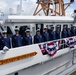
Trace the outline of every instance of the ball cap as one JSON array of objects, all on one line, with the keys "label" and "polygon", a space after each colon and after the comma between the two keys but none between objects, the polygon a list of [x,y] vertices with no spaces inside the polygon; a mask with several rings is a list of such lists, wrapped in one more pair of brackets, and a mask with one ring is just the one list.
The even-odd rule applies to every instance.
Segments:
[{"label": "ball cap", "polygon": [[30,29],[26,29],[25,32],[30,32]]},{"label": "ball cap", "polygon": [[37,29],[36,32],[40,32],[40,29]]},{"label": "ball cap", "polygon": [[51,26],[51,28],[54,28],[54,26]]},{"label": "ball cap", "polygon": [[19,28],[16,28],[13,30],[18,31],[19,31]]},{"label": "ball cap", "polygon": [[65,26],[62,28],[66,28],[66,26]]},{"label": "ball cap", "polygon": [[2,34],[7,33],[7,32],[8,31],[4,30],[3,29]]},{"label": "ball cap", "polygon": [[57,28],[60,28],[60,26],[57,26]]},{"label": "ball cap", "polygon": [[45,29],[47,29],[47,27],[42,28]]}]

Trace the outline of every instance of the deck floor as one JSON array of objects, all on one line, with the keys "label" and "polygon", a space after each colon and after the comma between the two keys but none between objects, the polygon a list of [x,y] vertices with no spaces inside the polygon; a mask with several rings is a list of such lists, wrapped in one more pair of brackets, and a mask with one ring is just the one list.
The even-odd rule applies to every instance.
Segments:
[{"label": "deck floor", "polygon": [[69,75],[76,75],[76,71],[74,71],[74,72]]}]

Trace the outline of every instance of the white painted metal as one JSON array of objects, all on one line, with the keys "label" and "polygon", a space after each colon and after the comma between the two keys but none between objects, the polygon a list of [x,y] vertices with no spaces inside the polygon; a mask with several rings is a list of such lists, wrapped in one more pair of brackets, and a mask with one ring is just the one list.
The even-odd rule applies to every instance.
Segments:
[{"label": "white painted metal", "polygon": [[[72,65],[72,60],[71,62],[72,56],[72,52],[68,53],[67,53],[63,55],[53,59],[47,61],[39,64],[37,64],[26,69],[24,69],[20,71],[17,72],[21,75],[26,75],[24,74],[29,75],[57,75],[55,74],[59,73]],[[13,75],[14,73],[10,74],[8,75]],[[70,55],[70,60],[69,58]]]},{"label": "white painted metal", "polygon": [[[73,50],[75,50],[76,48],[76,47],[73,49],[67,48],[59,50],[55,56],[51,57],[47,55],[42,55],[41,51],[38,45],[39,44],[32,44],[34,45],[24,46],[16,48],[9,49],[9,51],[8,51],[4,54],[3,55],[1,50],[0,53],[0,60],[3,59],[9,58],[11,57],[18,56],[24,54],[25,54],[36,51],[38,54],[36,56],[32,57],[17,61],[7,64],[3,65],[0,65],[0,75],[5,75],[9,74],[10,75],[14,75],[14,72],[18,72],[17,71],[21,74],[18,75],[26,75],[24,74],[29,75],[56,75],[70,67],[73,66],[73,63],[76,63],[76,58]],[[32,27],[35,27],[35,23],[43,23],[47,24],[52,23],[50,24],[58,23],[58,22],[63,24],[64,23],[73,23],[74,21],[74,19],[70,17],[66,17],[62,16],[63,17],[55,16],[57,17],[53,16],[55,17],[51,16],[53,17],[47,16],[48,17],[42,16],[43,17],[39,16],[8,16],[1,19],[5,22],[2,26],[5,25],[7,26],[8,24],[12,29],[11,28],[12,32],[14,28],[17,24],[17,26],[21,26],[21,23],[24,27],[25,24],[29,24],[32,25],[31,28],[32,31]],[[70,71],[69,69],[68,73]]]},{"label": "white painted metal", "polygon": [[[27,53],[25,54],[35,51],[38,53],[36,56],[26,59],[25,59],[18,61],[14,62],[4,65],[0,66],[0,75],[7,74],[17,71],[22,69],[27,68],[36,64],[37,64],[51,60],[55,58],[57,57],[61,58],[59,56],[63,55],[64,56],[63,54],[65,54],[69,52],[70,52],[69,48],[58,51],[56,55],[53,57],[51,57],[47,55],[42,55],[42,54],[37,44],[34,45],[26,46],[25,47],[13,48],[6,52],[6,54],[2,54],[0,55],[0,59],[4,59],[16,56],[21,55]],[[68,61],[69,57],[68,55],[66,58],[61,60],[62,59],[58,60],[54,59],[57,60],[55,62],[60,61],[62,62],[60,63],[58,62],[60,66],[67,62],[72,60],[73,59],[69,60]],[[53,70],[54,66],[55,65],[55,69],[57,66],[59,67],[57,64],[51,61],[51,65],[52,67],[51,70],[52,68]],[[73,55],[70,55],[70,59],[72,56]]]},{"label": "white painted metal", "polygon": [[21,22],[32,23],[30,22],[35,23],[39,23],[37,22],[42,23],[44,22],[45,23],[53,22],[51,23],[56,22],[68,22],[66,23],[71,22],[71,23],[75,20],[73,18],[69,17],[61,16],[63,17],[57,16],[50,16],[52,17],[48,16],[47,17],[45,16],[9,16],[6,18],[6,22],[19,22],[20,23]]}]

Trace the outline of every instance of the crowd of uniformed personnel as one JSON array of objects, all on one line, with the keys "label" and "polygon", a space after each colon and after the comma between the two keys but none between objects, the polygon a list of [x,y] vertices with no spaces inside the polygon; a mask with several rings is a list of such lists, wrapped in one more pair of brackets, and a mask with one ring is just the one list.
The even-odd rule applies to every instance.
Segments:
[{"label": "crowd of uniformed personnel", "polygon": [[23,35],[23,38],[19,33],[19,28],[15,28],[15,33],[11,38],[11,41],[9,36],[8,38],[7,30],[6,32],[4,29],[4,32],[3,30],[0,38],[0,49],[1,51],[4,47],[5,46],[9,48],[14,48],[23,46],[30,45],[33,43],[36,44],[36,43],[40,43],[49,41],[56,40],[61,38],[65,38],[69,37],[76,36],[76,27],[74,26],[71,27],[71,28],[64,26],[62,31],[60,30],[60,26],[57,26],[55,31],[54,32],[54,27],[53,26],[48,30],[47,28],[43,28],[43,32],[41,33],[40,34],[40,29],[37,29],[36,31],[36,35],[35,35],[33,40],[32,37],[30,33],[30,30],[28,29],[25,30],[25,35]]}]

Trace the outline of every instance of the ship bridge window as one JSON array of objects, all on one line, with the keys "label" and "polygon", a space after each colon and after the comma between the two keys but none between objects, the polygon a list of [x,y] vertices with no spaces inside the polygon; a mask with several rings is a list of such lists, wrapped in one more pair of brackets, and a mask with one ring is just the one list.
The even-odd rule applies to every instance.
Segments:
[{"label": "ship bridge window", "polygon": [[25,30],[29,28],[28,26],[21,26],[20,29],[20,33],[19,31],[20,35],[22,35],[23,37]]},{"label": "ship bridge window", "polygon": [[8,36],[12,36],[12,32],[9,26],[7,26],[7,32]]},{"label": "ship bridge window", "polygon": [[39,27],[41,34],[43,31],[44,24],[36,24],[36,31]]},{"label": "ship bridge window", "polygon": [[0,26],[0,36],[1,38],[1,33],[4,29]]}]

